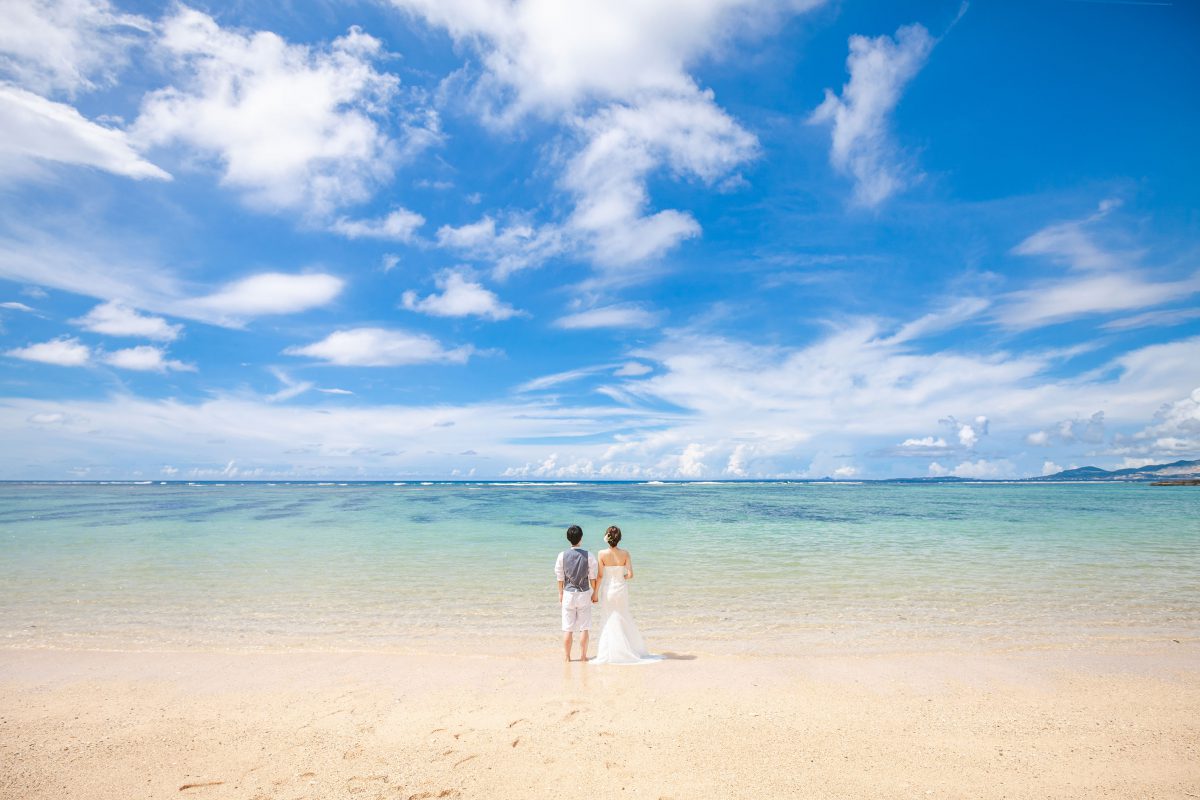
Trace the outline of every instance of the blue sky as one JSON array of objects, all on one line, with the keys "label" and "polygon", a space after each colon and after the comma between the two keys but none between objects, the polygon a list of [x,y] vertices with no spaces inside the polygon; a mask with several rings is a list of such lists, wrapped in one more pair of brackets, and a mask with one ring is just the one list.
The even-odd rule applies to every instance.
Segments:
[{"label": "blue sky", "polygon": [[871,3],[656,0],[595,3],[465,0],[264,4],[160,4],[19,0],[4,5],[0,61],[0,478],[120,479],[303,478],[712,479],[787,477],[1032,476],[1083,463],[1114,467],[1200,457],[1200,49],[1200,12],[1193,3],[1076,1]]}]

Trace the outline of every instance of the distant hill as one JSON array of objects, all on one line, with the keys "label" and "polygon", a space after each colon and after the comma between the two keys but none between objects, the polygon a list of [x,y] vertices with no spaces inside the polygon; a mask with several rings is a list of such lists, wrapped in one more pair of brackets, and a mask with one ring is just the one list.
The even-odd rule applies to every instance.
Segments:
[{"label": "distant hill", "polygon": [[1024,479],[1031,482],[1050,481],[1102,481],[1106,482],[1123,481],[1130,482],[1164,480],[1200,479],[1200,460],[1186,461],[1182,460],[1177,462],[1116,470],[1107,470],[1092,466],[1083,467],[1061,471],[1050,475]]}]

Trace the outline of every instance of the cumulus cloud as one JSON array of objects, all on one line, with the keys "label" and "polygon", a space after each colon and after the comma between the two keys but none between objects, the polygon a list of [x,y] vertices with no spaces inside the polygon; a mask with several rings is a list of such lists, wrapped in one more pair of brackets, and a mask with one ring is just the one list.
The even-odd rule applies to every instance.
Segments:
[{"label": "cumulus cloud", "polygon": [[494,234],[488,246],[508,261],[497,265],[498,274],[536,264],[557,246],[583,250],[601,268],[618,269],[658,258],[684,239],[698,235],[701,227],[689,213],[672,209],[653,211],[646,183],[652,173],[660,172],[709,184],[730,178],[735,168],[757,154],[757,139],[717,106],[713,94],[699,87],[687,69],[692,62],[737,35],[759,35],[784,14],[810,9],[816,2],[773,4],[751,0],[654,0],[565,6],[524,0],[509,4],[393,0],[394,4],[446,29],[455,40],[479,54],[483,72],[474,76],[469,103],[491,124],[509,126],[532,114],[556,120],[566,127],[571,145],[564,149],[561,188],[573,198],[574,210],[561,224],[502,241]]},{"label": "cumulus cloud", "polygon": [[768,30],[783,14],[798,13],[820,4],[811,0],[771,3],[760,0],[652,0],[565,5],[527,0],[501,4],[459,0],[393,0],[394,6],[415,13],[479,53],[485,71],[479,80],[478,102],[487,105],[481,111],[500,122],[513,122],[528,113],[544,113],[572,109],[584,102],[623,99],[638,95],[679,94],[695,87],[687,66],[736,35],[753,36]]},{"label": "cumulus cloud", "polygon": [[928,471],[930,476],[937,477],[951,476],[974,479],[995,479],[1016,477],[1016,468],[1008,459],[990,460],[981,458],[975,461],[966,460],[951,468],[945,467],[937,462],[930,463]]},{"label": "cumulus cloud", "polygon": [[1133,464],[1138,466],[1174,458],[1195,458],[1200,451],[1200,386],[1184,397],[1162,405],[1155,413],[1152,423],[1131,435],[1118,435],[1114,437],[1114,446],[1109,452],[1113,454],[1141,458],[1142,463]]},{"label": "cumulus cloud", "polygon": [[180,144],[220,163],[223,184],[240,191],[251,206],[268,210],[297,210],[319,218],[339,207],[368,199],[378,185],[390,178],[403,152],[437,140],[432,121],[410,125],[404,143],[391,140],[380,122],[393,109],[399,95],[399,78],[377,70],[373,63],[383,55],[381,42],[356,28],[327,45],[291,44],[272,32],[245,32],[223,28],[205,14],[182,5],[160,24],[159,49],[186,82],[148,93],[132,130],[139,141],[152,145]]},{"label": "cumulus cloud", "polygon": [[165,350],[158,347],[144,345],[118,350],[103,354],[101,360],[105,363],[123,369],[138,371],[149,371],[163,373],[170,371],[195,371],[195,367],[177,360],[167,358]]},{"label": "cumulus cloud", "polygon": [[1050,460],[1044,460],[1041,470],[1041,474],[1044,476],[1052,475],[1064,470],[1060,465]]},{"label": "cumulus cloud", "polygon": [[51,163],[89,167],[138,180],[145,179],[169,180],[171,176],[162,169],[146,160],[134,149],[126,132],[117,128],[104,126],[88,120],[70,105],[52,101],[15,86],[0,84],[0,177],[22,177],[35,174],[46,164]]},{"label": "cumulus cloud", "polygon": [[425,217],[415,212],[400,208],[379,219],[369,220],[354,220],[343,217],[336,220],[331,226],[331,230],[351,239],[367,238],[403,242],[412,242],[418,229],[425,223]]},{"label": "cumulus cloud", "polygon": [[63,93],[69,96],[111,85],[119,72],[128,62],[128,51],[152,29],[151,23],[143,17],[118,12],[107,0],[6,0],[3,5],[4,24],[0,28],[0,74],[12,82],[42,94]]},{"label": "cumulus cloud", "polygon": [[288,348],[285,354],[312,357],[336,366],[363,366],[367,367],[400,366],[428,363],[465,363],[475,350],[468,346],[448,349],[435,339],[427,335],[400,330],[379,328],[355,328],[333,332],[323,340],[307,345]]},{"label": "cumulus cloud", "polygon": [[402,296],[402,306],[406,309],[435,316],[448,317],[476,316],[492,320],[504,320],[522,313],[501,301],[497,295],[479,283],[471,280],[461,271],[452,270],[442,273],[437,279],[437,285],[442,290],[440,294],[431,294],[421,299],[414,291],[406,291]]},{"label": "cumulus cloud", "polygon": [[945,439],[940,437],[927,436],[922,438],[912,438],[906,439],[901,443],[901,447],[930,448],[945,448],[947,445]]},{"label": "cumulus cloud", "polygon": [[486,215],[475,222],[459,226],[443,225],[436,234],[438,245],[477,259],[482,259],[494,263],[494,275],[501,280],[517,271],[537,266],[551,258],[569,251],[573,245],[561,227],[553,224],[536,226],[518,217],[499,225],[493,217]]},{"label": "cumulus cloud", "polygon": [[948,426],[954,433],[962,447],[969,449],[974,448],[982,436],[986,436],[989,432],[989,419],[985,416],[977,416],[972,423],[962,422],[952,416],[939,420],[939,422]]},{"label": "cumulus cloud", "polygon": [[904,457],[938,457],[950,455],[956,452],[956,446],[948,443],[944,437],[931,435],[923,437],[912,437],[904,439],[899,445],[892,448],[883,450],[878,454]]},{"label": "cumulus cloud", "polygon": [[342,280],[331,275],[318,273],[308,274],[262,273],[229,283],[214,293],[179,302],[177,307],[183,311],[216,319],[229,324],[264,315],[295,313],[326,305],[339,295],[344,285]]},{"label": "cumulus cloud", "polygon": [[91,356],[90,348],[73,337],[61,337],[53,340],[8,350],[5,355],[24,360],[60,366],[83,366],[89,363]]},{"label": "cumulus cloud", "polygon": [[96,306],[83,317],[71,322],[90,331],[112,336],[145,338],[162,341],[174,341],[182,329],[181,325],[169,323],[161,317],[140,314],[136,309],[114,300]]},{"label": "cumulus cloud", "polygon": [[554,322],[555,327],[570,330],[580,330],[604,328],[653,328],[658,322],[660,315],[637,304],[619,304],[594,308],[564,316]]},{"label": "cumulus cloud", "polygon": [[1105,436],[1104,411],[1097,411],[1085,421],[1078,418],[1063,420],[1026,436],[1026,443],[1036,446],[1049,446],[1053,444],[1072,444],[1078,442],[1093,444],[1103,443]]},{"label": "cumulus cloud", "polygon": [[716,105],[711,92],[696,92],[681,96],[660,97],[633,105],[613,105],[579,124],[586,145],[568,164],[561,184],[575,197],[575,208],[566,226],[586,243],[595,262],[608,267],[622,267],[660,257],[680,241],[700,234],[700,226],[690,214],[671,209],[648,214],[649,196],[646,184],[650,172],[664,165],[676,176],[694,178],[710,184],[756,154],[758,141]]},{"label": "cumulus cloud", "polygon": [[843,87],[840,97],[827,88],[824,101],[811,115],[810,123],[832,125],[832,141],[830,160],[835,169],[854,178],[854,201],[865,206],[876,206],[912,182],[911,170],[903,163],[889,132],[889,116],[899,102],[905,87],[924,65],[936,41],[922,25],[914,24],[899,28],[894,37],[882,36],[872,38],[856,35],[850,37],[847,64],[850,79]]}]

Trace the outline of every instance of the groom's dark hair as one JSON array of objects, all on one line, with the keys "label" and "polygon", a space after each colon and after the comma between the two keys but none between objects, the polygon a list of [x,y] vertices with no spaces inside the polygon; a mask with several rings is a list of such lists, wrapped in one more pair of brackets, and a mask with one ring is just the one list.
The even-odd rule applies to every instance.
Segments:
[{"label": "groom's dark hair", "polygon": [[573,547],[574,546],[578,545],[582,538],[583,532],[580,526],[576,525],[571,525],[566,532],[566,537]]}]

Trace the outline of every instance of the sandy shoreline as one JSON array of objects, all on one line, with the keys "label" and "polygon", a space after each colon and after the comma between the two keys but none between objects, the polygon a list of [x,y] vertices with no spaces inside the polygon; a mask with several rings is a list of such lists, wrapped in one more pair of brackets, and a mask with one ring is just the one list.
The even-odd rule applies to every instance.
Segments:
[{"label": "sandy shoreline", "polygon": [[1200,797],[1200,667],[1193,644],[1142,656],[1033,653],[796,658],[696,657],[631,668],[563,665],[546,656],[426,656],[371,653],[145,653],[0,650],[0,798],[294,798],[559,797],[565,792],[652,798],[733,797]]}]

